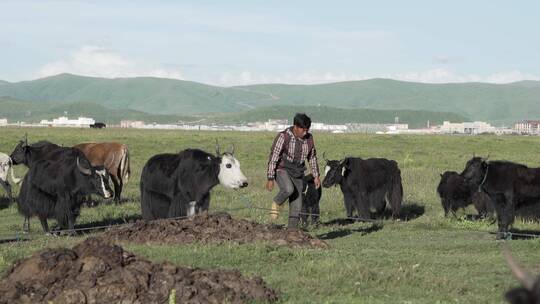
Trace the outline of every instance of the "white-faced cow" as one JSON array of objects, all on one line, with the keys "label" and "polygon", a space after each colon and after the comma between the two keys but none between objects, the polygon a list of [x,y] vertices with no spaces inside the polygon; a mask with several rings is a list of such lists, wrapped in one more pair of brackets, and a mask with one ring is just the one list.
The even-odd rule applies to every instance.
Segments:
[{"label": "white-faced cow", "polygon": [[510,268],[514,276],[519,280],[522,285],[521,287],[514,288],[510,290],[505,293],[505,297],[508,302],[512,304],[540,304],[540,276],[534,277],[525,270],[518,266],[514,260],[506,244],[503,248],[503,252],[505,256],[506,261]]},{"label": "white-faced cow", "polygon": [[187,149],[177,154],[159,154],[150,158],[143,168],[140,182],[142,214],[144,219],[150,220],[154,219],[187,216],[191,216],[196,213],[208,210],[210,199],[210,190],[219,183],[226,187],[236,189],[248,186],[246,178],[240,169],[240,162],[234,157],[232,152],[220,154],[218,149],[216,156],[197,149]]},{"label": "white-faced cow", "polygon": [[510,225],[513,223],[516,210],[526,207],[531,204],[538,204],[540,201],[540,168],[529,168],[525,165],[504,161],[488,161],[480,157],[474,157],[468,161],[464,170],[461,174],[468,181],[476,185],[489,196],[494,205],[499,228],[499,232],[496,238],[502,238],[506,237]]},{"label": "white-faced cow", "polygon": [[34,216],[39,217],[44,232],[49,233],[47,218],[54,218],[58,223],[60,229],[68,229],[73,232],[75,221],[79,213],[82,202],[82,196],[90,194],[97,194],[105,198],[112,196],[109,186],[109,175],[103,167],[93,167],[81,151],[71,148],[66,148],[69,149],[57,154],[57,158],[53,160],[43,159],[32,163],[23,181],[20,192],[18,202],[19,211],[27,218]]},{"label": "white-faced cow", "polygon": [[365,159],[349,157],[340,161],[336,160],[327,160],[325,177],[323,181],[323,186],[327,188],[336,185],[340,186],[344,196],[344,203],[348,218],[353,216],[353,208],[355,208],[360,218],[372,218],[383,213],[388,203],[392,209],[392,214],[394,219],[399,218],[403,193],[400,171],[396,161],[380,158],[375,158]]},{"label": "white-faced cow", "polygon": [[480,216],[484,217],[494,212],[492,204],[488,196],[484,193],[478,190],[478,184],[474,184],[466,181],[465,177],[454,171],[447,171],[441,174],[441,179],[437,189],[446,217],[450,213],[455,216],[456,211],[461,208],[464,208],[474,203],[474,206]]},{"label": "white-faced cow", "polygon": [[128,182],[130,171],[129,151],[127,145],[114,142],[103,142],[101,143],[82,143],[74,146],[74,148],[81,150],[90,161],[93,166],[104,166],[109,173],[114,187],[114,201],[119,204],[123,187]]},{"label": "white-faced cow", "polygon": [[11,158],[7,155],[3,153],[0,153],[0,183],[6,192],[7,192],[10,203],[13,199],[12,194],[12,189],[10,184],[8,181],[8,171],[11,171],[11,177],[12,181],[16,184],[20,183],[21,179],[15,177],[13,171],[12,162]]}]

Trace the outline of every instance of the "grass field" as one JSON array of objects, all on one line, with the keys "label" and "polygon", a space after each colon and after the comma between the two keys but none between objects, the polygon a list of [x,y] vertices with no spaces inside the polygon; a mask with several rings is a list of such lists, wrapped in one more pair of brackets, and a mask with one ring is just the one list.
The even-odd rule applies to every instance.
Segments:
[{"label": "grass field", "polygon": [[[246,276],[258,275],[281,292],[281,303],[502,303],[504,291],[517,284],[506,265],[494,235],[487,233],[497,228],[488,221],[468,221],[465,216],[456,219],[444,217],[436,191],[440,173],[446,170],[461,171],[471,155],[490,155],[490,159],[506,159],[534,166],[540,165],[539,137],[454,136],[399,136],[344,134],[314,134],[320,156],[324,150],[329,158],[341,158],[345,156],[384,157],[396,160],[401,168],[404,187],[404,202],[409,213],[418,217],[407,221],[394,222],[386,219],[379,228],[373,228],[371,223],[358,223],[346,226],[328,225],[310,230],[311,234],[327,241],[332,247],[325,250],[276,247],[264,243],[244,245],[184,245],[150,246],[124,243],[125,248],[156,261],[168,260],[176,264],[206,268],[238,269]],[[273,194],[264,190],[266,160],[275,133],[198,132],[106,129],[102,130],[78,129],[30,129],[0,128],[0,151],[10,153],[26,131],[30,142],[46,139],[67,146],[86,141],[116,141],[127,143],[130,148],[132,175],[124,194],[129,200],[120,206],[104,205],[82,210],[76,225],[99,225],[134,217],[140,214],[138,183],[142,167],[148,158],[156,153],[173,152],[190,147],[213,151],[215,138],[225,146],[235,143],[237,156],[251,186],[234,192],[217,185],[212,192],[211,211],[240,207],[248,201],[259,207],[269,207]],[[49,237],[42,235],[38,219],[32,219],[31,241],[0,244],[0,273],[16,260],[46,247],[72,246],[92,234],[73,237]],[[512,240],[510,244],[516,261],[533,272],[540,273],[540,240]],[[322,222],[345,217],[341,193],[338,188],[324,189],[321,202]],[[22,218],[13,206],[0,206],[0,238],[13,237],[22,226]],[[266,212],[253,209],[232,212],[233,216],[264,223],[270,222]],[[538,230],[538,224],[524,222],[518,219],[514,227],[525,230]],[[16,167],[17,177],[24,174],[25,168]],[[476,213],[470,208],[460,215]],[[278,223],[284,224],[286,218],[282,216]]]}]

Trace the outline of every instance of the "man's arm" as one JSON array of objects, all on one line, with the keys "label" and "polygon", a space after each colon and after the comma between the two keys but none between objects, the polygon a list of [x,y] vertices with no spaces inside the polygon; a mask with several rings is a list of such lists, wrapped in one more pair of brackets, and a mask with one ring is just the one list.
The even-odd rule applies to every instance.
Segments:
[{"label": "man's arm", "polygon": [[278,162],[280,158],[283,147],[285,140],[285,136],[283,133],[279,133],[276,137],[271,148],[269,159],[267,167],[267,179],[270,180],[274,180],[275,178],[275,173]]}]

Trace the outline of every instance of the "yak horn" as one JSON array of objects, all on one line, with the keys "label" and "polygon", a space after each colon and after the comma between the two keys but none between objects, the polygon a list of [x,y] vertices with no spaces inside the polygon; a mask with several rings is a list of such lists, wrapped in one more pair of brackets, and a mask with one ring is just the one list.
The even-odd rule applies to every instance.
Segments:
[{"label": "yak horn", "polygon": [[513,258],[507,245],[503,244],[502,250],[505,257],[506,261],[510,268],[513,274],[522,284],[524,288],[530,291],[531,291],[534,285],[534,280],[530,275],[530,274],[525,271],[518,266],[515,262]]},{"label": "yak horn", "polygon": [[85,174],[86,175],[91,175],[91,170],[87,168],[85,168],[80,165],[79,159],[77,156],[77,166],[81,173]]},{"label": "yak horn", "polygon": [[326,158],[325,154],[326,156],[325,152],[326,153],[324,150],[322,157],[323,155],[323,160],[327,162],[330,161]]},{"label": "yak horn", "polygon": [[231,144],[231,148],[230,153],[232,155],[234,155],[235,148],[234,144],[235,143]]}]

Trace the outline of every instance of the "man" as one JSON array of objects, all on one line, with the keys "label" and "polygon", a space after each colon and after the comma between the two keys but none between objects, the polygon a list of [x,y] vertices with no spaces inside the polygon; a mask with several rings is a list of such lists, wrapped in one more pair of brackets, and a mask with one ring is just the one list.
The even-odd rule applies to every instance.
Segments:
[{"label": "man", "polygon": [[299,223],[299,218],[302,202],[303,177],[305,169],[305,161],[308,160],[313,174],[315,187],[320,188],[320,179],[315,147],[312,134],[308,133],[311,124],[311,120],[305,113],[297,113],[294,118],[294,125],[279,133],[274,140],[270,153],[267,170],[267,178],[266,189],[272,192],[274,185],[274,180],[278,183],[279,191],[273,200],[270,214],[273,219],[277,219],[280,207],[288,198],[289,202],[289,211],[288,228],[297,228]]}]

